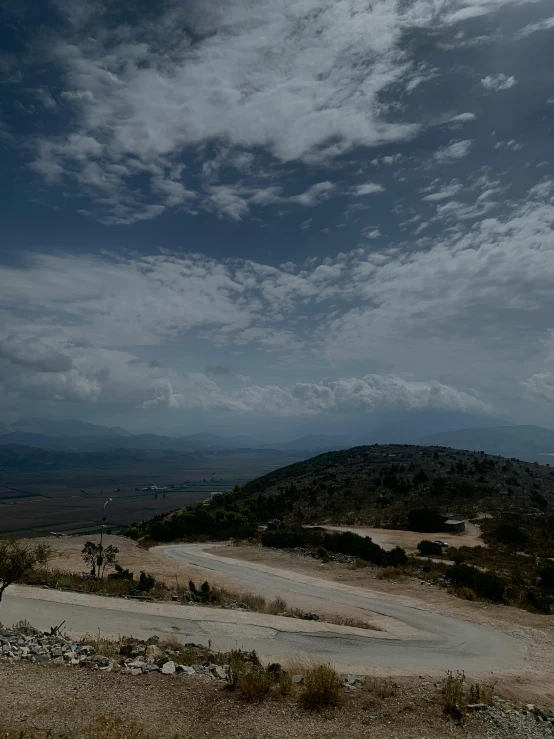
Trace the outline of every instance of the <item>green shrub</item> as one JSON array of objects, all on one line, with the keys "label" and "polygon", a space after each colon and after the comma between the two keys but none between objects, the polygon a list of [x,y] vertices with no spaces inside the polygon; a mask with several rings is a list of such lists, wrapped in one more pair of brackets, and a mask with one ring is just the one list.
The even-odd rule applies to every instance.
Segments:
[{"label": "green shrub", "polygon": [[464,564],[456,564],[446,569],[446,578],[454,585],[473,590],[479,598],[485,599],[494,602],[501,603],[505,602],[505,597],[506,583],[504,579],[492,572],[482,572],[475,567]]}]

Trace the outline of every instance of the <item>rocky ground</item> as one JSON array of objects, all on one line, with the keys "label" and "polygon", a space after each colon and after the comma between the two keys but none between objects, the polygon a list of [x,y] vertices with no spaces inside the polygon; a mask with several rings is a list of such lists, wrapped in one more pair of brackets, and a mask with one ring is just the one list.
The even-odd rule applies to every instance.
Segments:
[{"label": "rocky ground", "polygon": [[[16,629],[0,629],[0,691],[0,737],[25,736],[25,732],[55,736],[92,736],[89,726],[100,717],[115,717],[125,727],[137,722],[150,737],[210,737],[287,739],[291,737],[353,739],[370,736],[376,739],[437,739],[444,737],[491,739],[540,739],[554,735],[554,711],[532,705],[520,706],[495,695],[491,705],[480,703],[469,705],[460,724],[442,715],[441,683],[424,679],[368,680],[355,675],[342,676],[343,706],[316,715],[300,707],[298,699],[303,688],[305,667],[294,665],[290,695],[273,694],[263,702],[254,704],[243,700],[230,688],[229,654],[212,653],[207,647],[160,642],[155,637],[143,642],[129,639],[99,643],[89,639],[79,643],[57,633],[44,634],[27,625]],[[255,654],[242,653],[245,662],[259,671]],[[118,734],[119,739],[136,735],[136,728]]]}]

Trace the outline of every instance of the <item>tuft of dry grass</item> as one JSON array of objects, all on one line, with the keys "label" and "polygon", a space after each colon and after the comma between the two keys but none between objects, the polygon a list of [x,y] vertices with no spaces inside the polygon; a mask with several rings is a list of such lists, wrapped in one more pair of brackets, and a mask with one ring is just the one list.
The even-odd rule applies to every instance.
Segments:
[{"label": "tuft of dry grass", "polygon": [[406,579],[406,573],[404,569],[400,567],[384,567],[378,571],[376,577],[380,580],[391,580],[400,581]]},{"label": "tuft of dry grass", "polygon": [[321,711],[339,706],[342,702],[343,696],[341,682],[339,675],[328,663],[322,665],[318,665],[308,670],[305,676],[304,688],[300,696],[300,704],[308,710]]},{"label": "tuft of dry grass", "polygon": [[270,675],[265,671],[257,671],[248,672],[239,676],[236,685],[239,696],[246,701],[257,703],[261,702],[270,692],[272,681]]},{"label": "tuft of dry grass", "polygon": [[483,684],[475,682],[469,686],[468,695],[468,703],[482,703],[488,705],[493,705],[496,683]]},{"label": "tuft of dry grass", "polygon": [[364,680],[363,688],[372,695],[383,700],[394,696],[397,692],[397,685],[389,678],[373,678],[369,677]]}]

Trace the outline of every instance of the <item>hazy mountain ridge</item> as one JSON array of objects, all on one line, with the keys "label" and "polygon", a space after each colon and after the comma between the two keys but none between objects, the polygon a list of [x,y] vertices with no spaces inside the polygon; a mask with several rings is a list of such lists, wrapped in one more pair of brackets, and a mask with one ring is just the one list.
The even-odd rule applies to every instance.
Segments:
[{"label": "hazy mountain ridge", "polygon": [[[97,453],[121,450],[150,450],[188,452],[211,450],[230,450],[244,448],[309,453],[313,454],[371,444],[400,443],[449,446],[460,449],[483,450],[490,453],[548,463],[548,453],[554,453],[554,431],[536,426],[519,426],[497,419],[495,426],[483,426],[484,417],[455,413],[419,412],[399,415],[393,420],[376,427],[374,418],[368,420],[368,430],[349,434],[306,434],[290,441],[273,442],[246,435],[223,436],[213,433],[203,432],[180,436],[170,436],[152,433],[133,434],[120,427],[106,427],[70,419],[60,421],[32,418],[21,419],[9,426],[0,425],[0,445],[15,444],[50,450]],[[421,433],[430,427],[434,433]],[[460,426],[471,421],[476,425]]]},{"label": "hazy mountain ridge", "polygon": [[554,431],[533,425],[502,426],[500,427],[470,428],[435,434],[418,438],[415,442],[419,444],[445,446],[458,449],[475,450],[481,450],[491,454],[528,459],[546,464],[549,460],[547,455],[554,454]]}]

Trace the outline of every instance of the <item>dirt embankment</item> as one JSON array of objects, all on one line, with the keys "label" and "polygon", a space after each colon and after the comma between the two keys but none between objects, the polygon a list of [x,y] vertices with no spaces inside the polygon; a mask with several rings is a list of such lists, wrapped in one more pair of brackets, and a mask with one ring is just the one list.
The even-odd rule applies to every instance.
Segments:
[{"label": "dirt embankment", "polygon": [[[214,739],[360,739],[370,736],[374,739],[448,739],[474,739],[481,736],[490,739],[513,739],[541,737],[534,720],[498,712],[497,723],[482,713],[470,714],[462,727],[443,719],[437,685],[427,679],[397,680],[386,697],[361,689],[346,693],[344,706],[316,715],[298,706],[299,688],[294,688],[291,695],[254,704],[239,700],[235,694],[223,691],[219,682],[179,676],[149,675],[134,677],[83,669],[0,662],[0,734],[9,730],[9,736],[87,736],[93,739],[116,739],[120,737],[147,739],[207,737]],[[86,730],[99,716],[116,717],[122,721],[123,731]],[[144,727],[146,734],[124,729],[134,723]]]}]

